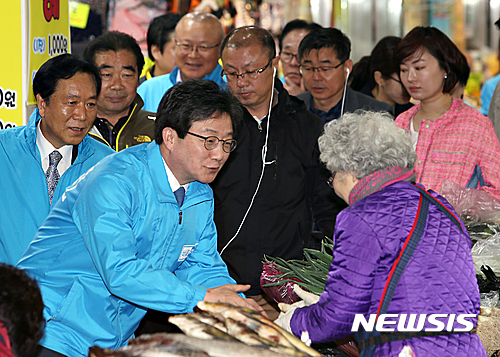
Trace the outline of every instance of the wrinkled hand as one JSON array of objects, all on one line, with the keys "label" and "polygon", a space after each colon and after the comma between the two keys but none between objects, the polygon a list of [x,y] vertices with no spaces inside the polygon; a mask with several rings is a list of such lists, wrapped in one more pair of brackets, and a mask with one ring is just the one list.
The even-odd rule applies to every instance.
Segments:
[{"label": "wrinkled hand", "polygon": [[294,292],[303,300],[305,304],[304,306],[307,306],[315,304],[319,302],[319,296],[315,294],[306,291],[302,289],[299,285],[295,284],[293,287]]},{"label": "wrinkled hand", "polygon": [[296,96],[306,91],[306,89],[302,78],[300,85],[295,84],[293,81],[285,76],[285,81],[283,84],[284,88],[287,90],[290,95]]},{"label": "wrinkled hand", "polygon": [[250,287],[250,285],[230,284],[226,284],[221,286],[213,288],[208,288],[203,301],[215,303],[219,302],[226,303],[255,310],[259,312],[266,317],[267,316],[262,307],[257,304],[254,300],[250,299],[243,298],[236,293],[243,292],[247,291]]}]

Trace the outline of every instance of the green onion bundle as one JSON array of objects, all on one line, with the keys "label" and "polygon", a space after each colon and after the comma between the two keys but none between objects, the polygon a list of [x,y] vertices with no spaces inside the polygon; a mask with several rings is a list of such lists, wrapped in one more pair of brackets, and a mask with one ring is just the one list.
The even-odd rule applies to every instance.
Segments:
[{"label": "green onion bundle", "polygon": [[329,267],[332,261],[333,251],[333,240],[327,237],[322,240],[321,251],[313,249],[304,248],[303,253],[306,260],[299,260],[295,259],[287,261],[278,257],[274,257],[264,256],[264,263],[273,263],[283,273],[275,276],[278,281],[262,285],[265,287],[269,287],[292,282],[297,284],[308,291],[317,295],[323,293],[328,275]]}]

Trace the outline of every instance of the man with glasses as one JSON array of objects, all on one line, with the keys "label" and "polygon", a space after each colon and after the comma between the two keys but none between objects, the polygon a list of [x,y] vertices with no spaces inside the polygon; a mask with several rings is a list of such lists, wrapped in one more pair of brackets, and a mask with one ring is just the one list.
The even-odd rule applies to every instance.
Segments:
[{"label": "man with glasses", "polygon": [[315,23],[309,23],[300,19],[296,19],[287,23],[283,29],[279,42],[280,52],[280,57],[283,74],[282,80],[284,87],[290,95],[297,95],[306,91],[304,86],[300,69],[300,63],[298,59],[298,50],[300,42],[307,34],[316,29],[322,28],[321,26]]},{"label": "man with glasses", "polygon": [[350,89],[346,84],[353,65],[350,55],[351,45],[349,38],[339,30],[334,28],[322,28],[304,37],[299,46],[298,54],[305,87],[307,91],[297,96],[304,101],[309,110],[320,117],[324,123],[339,118],[344,112],[353,112],[358,109],[392,112],[392,108],[389,104],[380,102],[363,94]]},{"label": "man with glasses", "polygon": [[282,84],[276,77],[276,68],[278,60],[272,35],[262,28],[250,26],[233,30],[222,42],[223,75],[227,78],[228,86],[243,106],[243,120],[237,128],[238,147],[231,155],[228,161],[212,184],[215,200],[215,220],[218,232],[218,247],[232,277],[239,283],[252,285],[246,294],[260,304],[272,319],[278,316],[277,306],[260,289],[260,278],[264,254],[289,259],[301,259],[304,246],[314,246],[311,235],[314,218],[324,235],[331,236],[336,213],[333,204],[326,199],[330,193],[326,180],[321,180],[319,173],[319,153],[317,140],[323,129],[323,124],[318,118],[307,110],[303,102],[287,93]]},{"label": "man with glasses", "polygon": [[44,315],[47,324],[41,345],[45,348],[40,356],[87,356],[89,347],[115,348],[126,345],[148,309],[174,313],[192,312],[198,301],[223,302],[261,310],[255,302],[243,298],[237,293],[247,290],[249,286],[235,285],[216,249],[217,234],[213,218],[213,194],[208,184],[214,179],[236,146],[233,129],[241,118],[241,107],[235,98],[212,81],[189,80],[171,88],[162,99],[155,124],[155,142],[130,148],[101,161],[68,188],[38,232],[18,266],[39,282],[45,306]]},{"label": "man with glasses", "polygon": [[144,100],[145,104],[145,109],[156,112],[161,99],[167,90],[175,84],[190,79],[208,79],[214,81],[224,88],[226,88],[226,84],[220,75],[221,67],[218,63],[220,51],[220,45],[224,36],[224,31],[220,22],[217,17],[209,13],[197,12],[193,12],[183,16],[177,25],[175,31],[175,62],[176,66],[173,71],[169,74],[153,78],[141,84],[138,89],[138,92]]}]

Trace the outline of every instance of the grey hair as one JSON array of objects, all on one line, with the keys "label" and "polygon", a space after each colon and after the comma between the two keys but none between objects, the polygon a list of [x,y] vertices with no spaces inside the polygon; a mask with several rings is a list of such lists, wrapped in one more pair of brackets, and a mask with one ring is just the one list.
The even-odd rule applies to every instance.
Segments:
[{"label": "grey hair", "polygon": [[350,173],[360,179],[377,171],[389,167],[400,167],[413,169],[416,157],[410,138],[404,131],[396,126],[390,114],[370,111],[358,110],[353,113],[346,113],[340,118],[325,125],[325,130],[318,140],[320,151],[320,160],[325,163],[330,171]]}]

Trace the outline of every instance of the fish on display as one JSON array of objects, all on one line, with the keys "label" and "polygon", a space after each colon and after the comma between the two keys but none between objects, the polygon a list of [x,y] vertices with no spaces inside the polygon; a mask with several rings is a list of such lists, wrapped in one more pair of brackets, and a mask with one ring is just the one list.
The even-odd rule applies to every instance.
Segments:
[{"label": "fish on display", "polygon": [[191,314],[186,314],[186,315],[194,318],[202,322],[212,326],[226,333],[227,333],[227,328],[225,324],[221,321],[213,316],[207,313],[189,313]]},{"label": "fish on display", "polygon": [[283,346],[288,347],[294,348],[293,344],[288,341],[279,331],[272,326],[266,324],[262,322],[251,314],[241,309],[229,309],[223,312],[223,314],[226,319],[231,318],[243,324],[251,330],[258,334],[259,336]]},{"label": "fish on display", "polygon": [[232,333],[226,320],[230,319],[242,323],[250,330],[255,332],[261,337],[268,341],[284,348],[295,349],[300,351],[309,356],[319,357],[321,354],[312,348],[307,346],[298,338],[294,335],[283,329],[256,311],[247,308],[237,307],[229,304],[221,303],[212,303],[199,301],[197,305],[199,309],[208,313],[220,320],[225,322],[228,329],[228,333],[241,340],[239,337]]},{"label": "fish on display", "polygon": [[197,319],[191,316],[185,315],[174,315],[169,317],[168,320],[171,323],[179,327],[186,335],[198,338],[207,340],[212,339],[217,339],[230,341],[234,341],[236,339],[229,335],[214,327],[202,322]]}]

